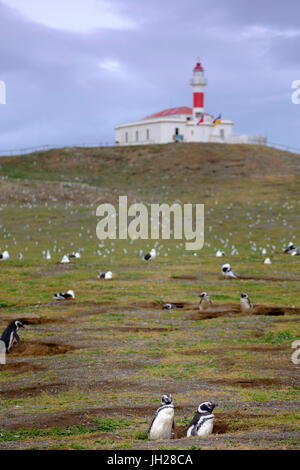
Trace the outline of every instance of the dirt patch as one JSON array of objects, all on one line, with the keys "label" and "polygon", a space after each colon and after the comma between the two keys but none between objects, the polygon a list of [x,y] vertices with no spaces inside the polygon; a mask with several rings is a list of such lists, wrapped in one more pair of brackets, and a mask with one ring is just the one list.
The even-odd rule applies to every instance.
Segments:
[{"label": "dirt patch", "polygon": [[265,388],[277,386],[281,385],[283,383],[281,379],[274,377],[269,378],[228,378],[214,379],[208,378],[207,383],[215,385],[220,385],[237,386],[243,388]]},{"label": "dirt patch", "polygon": [[60,354],[64,354],[75,349],[73,346],[55,343],[37,342],[27,341],[17,345],[16,345],[10,354],[13,356],[50,356]]},{"label": "dirt patch", "polygon": [[[202,320],[216,318],[226,316],[232,316],[233,314],[237,314],[246,315],[241,312],[239,304],[221,304],[217,305],[214,305],[210,308],[206,310],[201,311],[195,307],[191,313],[187,318],[194,320]],[[252,315],[281,316],[294,314],[295,315],[300,315],[300,309],[293,307],[278,306],[268,305],[254,305],[253,310],[248,315]]]},{"label": "dirt patch", "polygon": [[14,363],[9,363],[0,366],[0,371],[13,371],[19,374],[21,374],[27,372],[36,372],[45,370],[46,368],[45,366],[34,364],[30,362],[12,362]]},{"label": "dirt patch", "polygon": [[20,398],[26,398],[36,396],[42,394],[40,393],[45,393],[53,395],[60,393],[70,388],[65,384],[61,383],[53,383],[51,384],[47,384],[35,386],[16,389],[16,388],[0,391],[0,397],[5,399]]}]

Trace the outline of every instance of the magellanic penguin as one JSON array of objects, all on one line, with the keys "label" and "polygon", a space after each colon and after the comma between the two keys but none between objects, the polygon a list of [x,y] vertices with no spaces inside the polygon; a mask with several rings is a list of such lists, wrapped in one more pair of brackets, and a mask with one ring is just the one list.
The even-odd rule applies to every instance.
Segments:
[{"label": "magellanic penguin", "polygon": [[196,436],[201,437],[205,437],[212,433],[214,420],[213,410],[217,405],[209,401],[207,402],[201,402],[194,417],[190,423],[187,429],[186,434],[187,437]]},{"label": "magellanic penguin", "polygon": [[17,333],[18,333],[19,328],[24,328],[24,324],[20,321],[19,320],[15,320],[10,323],[4,331],[1,337],[1,340],[5,343],[6,347],[6,351],[9,352],[11,351],[13,347],[15,342],[20,343],[20,339]]},{"label": "magellanic penguin", "polygon": [[243,313],[248,313],[253,309],[253,305],[250,300],[247,294],[245,293],[241,293],[240,302],[240,306],[242,314]]},{"label": "magellanic penguin", "polygon": [[295,250],[296,250],[296,246],[291,242],[289,242],[288,247],[282,252],[286,253],[290,253]]},{"label": "magellanic penguin", "polygon": [[98,279],[103,279],[108,280],[112,279],[113,276],[111,271],[107,271],[109,272],[100,272],[98,275]]},{"label": "magellanic penguin", "polygon": [[172,432],[175,428],[174,417],[174,406],[172,397],[170,393],[165,393],[162,397],[162,404],[157,410],[151,421],[148,431],[148,439],[170,439]]},{"label": "magellanic penguin", "polygon": [[224,277],[231,278],[237,278],[237,277],[234,272],[233,272],[229,263],[227,263],[222,266],[222,273]]},{"label": "magellanic penguin", "polygon": [[209,308],[210,306],[211,308],[212,303],[210,299],[210,296],[205,292],[203,292],[199,294],[200,299],[199,306],[199,310],[201,311]]},{"label": "magellanic penguin", "polygon": [[0,260],[6,260],[10,258],[9,252],[5,250],[3,253],[0,253]]},{"label": "magellanic penguin", "polygon": [[62,292],[61,292],[54,294],[54,298],[58,300],[63,300],[74,299],[75,297],[75,295],[73,290],[68,290],[66,293]]},{"label": "magellanic penguin", "polygon": [[163,308],[168,310],[173,309],[177,308],[175,307],[177,306],[171,303],[167,303],[165,304],[164,304]]},{"label": "magellanic penguin", "polygon": [[149,254],[148,252],[145,256],[144,254],[143,260],[148,261],[155,258],[156,256],[156,251],[154,247],[153,250],[152,248]]},{"label": "magellanic penguin", "polygon": [[225,252],[220,250],[217,250],[216,255],[216,257],[221,257],[226,256]]}]

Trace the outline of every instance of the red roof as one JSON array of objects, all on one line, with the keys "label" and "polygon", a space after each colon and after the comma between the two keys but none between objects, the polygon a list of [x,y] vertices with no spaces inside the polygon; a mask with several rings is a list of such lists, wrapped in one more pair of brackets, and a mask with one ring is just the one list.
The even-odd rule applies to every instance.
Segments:
[{"label": "red roof", "polygon": [[204,70],[200,62],[197,62],[196,65],[193,70],[196,71],[204,71]]},{"label": "red roof", "polygon": [[152,118],[168,116],[180,115],[181,114],[192,115],[193,111],[192,108],[185,106],[180,106],[182,107],[171,108],[163,110],[157,113],[155,113],[144,118],[144,119],[148,119]]}]

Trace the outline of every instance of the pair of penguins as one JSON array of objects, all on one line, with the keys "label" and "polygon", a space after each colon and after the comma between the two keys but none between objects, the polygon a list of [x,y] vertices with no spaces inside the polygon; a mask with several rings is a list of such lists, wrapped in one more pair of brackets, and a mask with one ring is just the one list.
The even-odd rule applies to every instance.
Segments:
[{"label": "pair of penguins", "polygon": [[[243,314],[251,311],[253,309],[253,305],[250,300],[247,293],[241,293],[240,302],[240,308]],[[212,305],[210,298],[210,296],[205,292],[203,292],[199,294],[200,299],[199,306],[199,310],[202,311],[206,309],[209,309]]]},{"label": "pair of penguins", "polygon": [[[162,397],[162,404],[157,410],[151,421],[148,431],[148,439],[170,439],[173,431],[175,432],[174,409],[174,405],[172,395],[166,392]],[[213,411],[216,405],[213,402],[207,401],[199,404],[198,408],[186,431],[185,435],[188,437],[196,436],[201,437],[205,437],[212,433],[214,418]]]}]

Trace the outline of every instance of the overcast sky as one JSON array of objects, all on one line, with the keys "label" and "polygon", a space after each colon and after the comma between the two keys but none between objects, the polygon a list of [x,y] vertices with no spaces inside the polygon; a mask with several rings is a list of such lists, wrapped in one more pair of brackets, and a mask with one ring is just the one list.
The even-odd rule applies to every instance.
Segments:
[{"label": "overcast sky", "polygon": [[138,119],[165,108],[185,105],[192,106],[192,91],[189,81],[198,56],[203,64],[208,82],[205,92],[205,110],[214,115],[222,113],[223,118],[234,120],[234,133],[266,135],[270,141],[300,147],[300,105],[291,104],[292,82],[300,79],[300,4],[299,0],[188,0],[106,0],[0,0],[0,79],[6,83],[6,105],[0,105],[0,150],[21,148],[45,144],[73,144],[114,141],[113,127],[119,123]]}]

